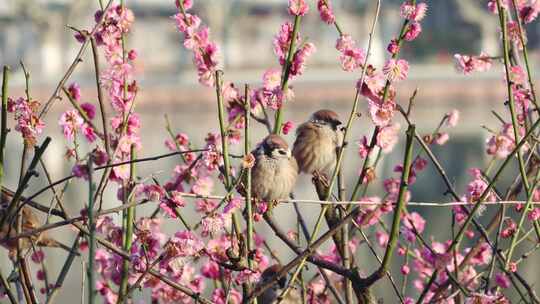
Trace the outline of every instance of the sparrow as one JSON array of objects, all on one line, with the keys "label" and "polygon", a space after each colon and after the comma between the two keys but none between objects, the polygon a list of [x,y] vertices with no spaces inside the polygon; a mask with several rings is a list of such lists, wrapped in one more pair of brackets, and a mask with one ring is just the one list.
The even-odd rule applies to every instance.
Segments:
[{"label": "sparrow", "polygon": [[254,198],[268,202],[270,202],[288,198],[296,182],[298,174],[298,166],[294,157],[292,157],[291,152],[287,143],[281,136],[275,134],[271,134],[264,139],[252,153],[255,159],[251,172],[251,181],[252,179],[251,193]]},{"label": "sparrow", "polygon": [[[6,218],[2,227],[0,227],[0,245],[4,247],[10,251],[10,255],[16,252],[17,246],[17,240],[12,238],[17,236],[16,229],[16,220],[13,218]],[[21,238],[21,249],[25,250],[31,248],[33,243],[35,246],[46,247],[54,247],[61,248],[71,252],[71,248],[63,244],[48,236],[47,232],[42,232],[29,238]],[[21,208],[22,215],[21,220],[22,232],[29,232],[40,227],[40,222],[34,212],[30,207],[25,206]],[[3,218],[8,206],[12,199],[14,194],[11,190],[3,187],[0,196],[0,218]],[[23,197],[21,201],[25,200]]]},{"label": "sparrow", "polygon": [[341,121],[339,119],[338,114],[331,110],[325,109],[314,112],[309,120],[299,126],[296,132],[296,139],[293,146],[293,154],[297,161],[300,171],[309,174],[326,174],[331,173],[335,165],[337,158],[337,149],[342,145],[343,137],[343,130]]},{"label": "sparrow", "polygon": [[[274,304],[278,302],[278,298],[287,286],[287,277],[282,277],[269,288],[262,293],[257,299],[257,304]],[[260,281],[257,283],[256,289],[261,287],[264,284],[270,281],[274,275],[278,273],[281,267],[277,263],[265,269],[265,270],[261,275]],[[291,287],[287,294],[281,302],[282,304],[286,304],[301,303],[301,297],[297,289]]]}]

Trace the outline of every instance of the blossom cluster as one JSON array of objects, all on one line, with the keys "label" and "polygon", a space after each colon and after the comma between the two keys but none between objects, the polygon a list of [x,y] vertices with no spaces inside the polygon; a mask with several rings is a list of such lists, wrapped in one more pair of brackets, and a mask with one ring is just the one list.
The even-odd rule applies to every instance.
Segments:
[{"label": "blossom cluster", "polygon": [[16,122],[15,130],[21,133],[21,135],[28,146],[33,146],[37,143],[37,138],[43,131],[45,124],[37,113],[40,106],[40,102],[36,100],[29,100],[23,97],[20,97],[15,100],[8,98],[7,103],[7,111],[14,114],[14,119]]},{"label": "blossom cluster", "polygon": [[177,28],[184,36],[184,47],[193,52],[193,61],[197,71],[199,82],[206,86],[211,86],[215,85],[215,73],[218,69],[220,62],[220,49],[216,42],[210,41],[210,31],[208,27],[201,25],[201,20],[198,16],[186,12],[191,8],[193,4],[191,0],[182,0],[182,2],[178,1],[176,3],[180,12],[173,16],[175,21]]},{"label": "blossom cluster", "polygon": [[[288,13],[296,22],[283,22],[273,40],[272,46],[280,67],[266,69],[262,76],[262,84],[243,91],[230,82],[218,83],[215,78],[220,62],[220,52],[217,43],[210,40],[210,29],[202,24],[200,17],[190,12],[194,3],[190,0],[175,0],[179,12],[172,18],[183,36],[184,47],[192,52],[200,84],[220,88],[227,114],[227,125],[221,133],[207,132],[200,150],[195,150],[197,140],[168,126],[170,138],[164,141],[164,147],[179,155],[178,164],[172,168],[169,178],[162,183],[155,179],[133,180],[129,164],[114,166],[108,177],[117,188],[117,199],[125,203],[128,196],[136,204],[153,204],[158,207],[151,217],[135,218],[131,245],[126,247],[126,224],[119,224],[109,216],[98,216],[96,228],[98,236],[118,248],[125,248],[129,259],[99,246],[94,259],[97,276],[96,288],[105,303],[118,303],[124,278],[133,289],[139,287],[149,291],[153,303],[194,303],[198,301],[160,278],[165,277],[199,295],[207,292],[212,303],[242,303],[246,294],[245,286],[258,283],[264,271],[277,261],[263,236],[253,231],[253,249],[248,252],[242,229],[233,223],[246,206],[243,198],[231,190],[222,200],[213,197],[222,184],[229,188],[236,182],[237,192],[242,193],[242,177],[254,162],[253,155],[244,156],[241,165],[225,168],[224,144],[237,145],[241,143],[247,115],[269,124],[267,110],[281,110],[285,101],[295,98],[290,82],[305,73],[308,60],[315,51],[315,45],[301,35],[297,22],[310,11],[309,0],[288,0]],[[394,116],[399,109],[396,84],[408,78],[410,62],[399,57],[402,44],[417,39],[422,31],[421,22],[428,11],[424,2],[405,0],[400,7],[400,16],[405,20],[400,35],[391,39],[386,49],[388,58],[380,69],[368,63],[366,53],[349,34],[344,33],[337,24],[331,0],[317,0],[317,10],[323,23],[335,26],[339,34],[335,44],[341,69],[348,72],[362,71],[362,78],[356,82],[357,93],[366,99],[367,112],[375,129],[370,143],[365,135],[358,142],[358,154],[368,165],[359,173],[365,178],[358,183],[366,187],[361,201],[366,203],[355,217],[348,242],[334,243],[326,249],[315,249],[313,257],[336,267],[345,264],[344,249],[353,257],[368,240],[361,239],[356,232],[363,228],[379,228],[400,202],[405,204],[398,223],[397,248],[403,278],[409,278],[415,291],[425,295],[424,302],[454,303],[455,284],[470,292],[463,303],[509,303],[500,290],[511,288],[510,274],[517,271],[518,263],[509,261],[508,266],[495,272],[492,278],[497,287],[486,291],[481,276],[497,254],[488,242],[482,241],[456,245],[454,240],[426,240],[423,236],[428,224],[427,218],[410,208],[411,188],[428,166],[428,160],[420,152],[410,159],[410,168],[405,168],[406,161],[396,164],[390,177],[380,179],[381,195],[367,194],[367,186],[378,178],[368,158],[374,152],[391,153],[398,142],[402,127]],[[86,163],[90,157],[97,166],[133,160],[132,152],[141,149],[139,116],[133,111],[138,88],[134,70],[137,52],[127,49],[126,40],[135,19],[133,12],[123,5],[113,5],[105,11],[96,11],[95,21],[99,26],[92,37],[82,32],[75,37],[82,42],[92,38],[106,59],[105,69],[99,76],[113,112],[102,132],[96,129],[96,108],[93,102],[85,102],[78,83],[69,84],[67,94],[74,107],[61,114],[59,124],[69,146],[66,156],[74,159],[73,176],[88,178]],[[486,152],[496,160],[509,157],[527,130],[533,110],[533,95],[526,71],[516,63],[510,67],[507,80],[516,116],[512,123],[503,121],[500,131],[495,131],[487,141]],[[465,204],[452,208],[453,222],[459,228],[468,223],[470,208],[481,201],[493,202],[500,198],[491,185],[487,173],[473,167],[469,172],[471,177],[460,199]],[[15,114],[16,127],[28,145],[33,145],[45,126],[36,113],[40,102],[19,98],[8,102],[8,111]],[[333,299],[328,287],[345,290],[344,277],[324,269],[304,285],[308,304],[331,303]],[[458,124],[460,114],[456,109],[444,115],[438,127],[430,134],[422,136],[424,145],[445,145],[449,138],[449,130]],[[494,62],[487,54],[481,52],[479,56],[455,55],[458,68],[464,74],[488,70]],[[518,1],[519,16],[527,23],[535,19],[540,11],[540,1]],[[508,217],[501,219],[499,237],[512,240],[520,234],[521,224]],[[510,41],[518,48],[525,48],[517,22],[511,21],[507,25]],[[389,250],[390,235],[387,229],[375,229],[373,235],[379,248]],[[540,219],[540,209],[518,205],[516,211],[533,223]],[[255,202],[253,219],[259,222],[270,209],[268,202]],[[169,235],[162,230],[164,221],[176,220],[184,225]],[[32,262],[43,266],[45,252],[37,249],[31,256]],[[294,129],[294,122],[288,121],[277,127],[286,135]],[[288,240],[300,243],[299,229],[287,231]],[[81,137],[91,146],[85,156],[79,144]],[[499,13],[496,1],[490,0],[487,7],[494,13]],[[37,271],[38,280],[47,284],[46,271]],[[540,201],[540,190],[532,188],[532,199]],[[465,230],[464,236],[473,240],[476,236],[474,230]],[[511,0],[502,0],[502,9],[511,9]],[[80,251],[88,250],[87,241],[81,241]],[[404,297],[404,303],[416,303],[411,297]],[[524,143],[521,152],[528,152],[531,147]],[[42,293],[53,287],[43,285]],[[186,214],[194,215],[186,222]]]}]

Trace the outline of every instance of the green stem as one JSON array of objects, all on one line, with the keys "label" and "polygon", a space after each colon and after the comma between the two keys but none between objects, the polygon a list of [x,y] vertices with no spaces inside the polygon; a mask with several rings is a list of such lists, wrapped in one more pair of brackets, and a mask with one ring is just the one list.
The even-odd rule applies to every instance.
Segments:
[{"label": "green stem", "polygon": [[401,183],[398,196],[397,206],[394,215],[391,228],[390,237],[381,267],[379,269],[381,277],[385,274],[388,269],[395,248],[398,240],[401,214],[405,207],[405,197],[407,192],[412,158],[413,142],[415,131],[415,124],[409,126],[407,133],[406,151],[404,158],[403,171],[401,179]]},{"label": "green stem", "polygon": [[[135,214],[135,207],[130,207],[124,211],[124,219],[123,223],[124,225],[123,229],[124,233],[124,252],[131,252],[133,237]],[[118,299],[118,303],[122,303],[126,302],[128,295],[128,290],[129,268],[130,264],[129,260],[124,260],[123,265],[122,278],[120,286],[120,290]],[[135,196],[131,194],[135,186],[135,181],[134,183],[136,169],[134,163],[131,163],[130,168],[130,177],[126,187],[124,190],[124,195],[125,199],[124,204],[129,203],[133,203]],[[135,145],[131,145],[131,160],[135,159],[136,157]]]},{"label": "green stem", "polygon": [[5,148],[7,137],[8,132],[7,127],[7,108],[8,90],[9,68],[8,66],[4,66],[3,69],[2,94],[1,122],[0,145],[0,189],[2,186],[4,171],[4,164]]},{"label": "green stem", "polygon": [[93,176],[93,162],[92,157],[90,157],[87,164],[88,170],[88,207],[87,211],[88,217],[88,225],[89,235],[88,244],[89,244],[87,273],[88,279],[88,304],[95,304],[95,273],[94,264],[96,244],[96,226],[94,216],[94,205],[95,201],[93,197],[94,193]]},{"label": "green stem", "polygon": [[[245,196],[247,213],[247,249],[246,256],[248,263],[249,268],[253,270],[253,261],[250,255],[253,249],[254,230],[253,219],[253,212],[251,196],[251,168],[248,166],[246,174],[246,192]],[[249,86],[245,84],[245,123],[244,146],[244,158],[250,154],[250,115],[251,109],[249,97]],[[255,298],[255,304],[257,303]]]},{"label": "green stem", "polygon": [[[228,192],[232,190],[231,188],[232,186],[230,174],[230,162],[228,146],[228,133],[226,130],[225,123],[224,110],[222,89],[223,83],[223,71],[218,70],[215,73],[218,114],[219,123],[221,139],[222,147],[222,151],[224,166],[224,177],[225,187]],[[240,233],[240,226],[238,216],[235,211],[232,216],[233,227],[235,232],[238,234]]]},{"label": "green stem", "polygon": [[531,70],[528,58],[528,53],[525,41],[525,34],[523,28],[522,20],[520,14],[517,9],[516,0],[512,0],[513,5],[518,25],[519,34],[520,38],[520,42],[523,48],[523,55],[527,72],[528,80],[533,100],[532,100],[534,104],[536,109],[539,110],[540,108],[537,102],[534,86]]},{"label": "green stem", "polygon": [[[297,39],[301,18],[301,16],[297,15],[294,20],[293,31],[290,44],[286,61],[283,68],[281,85],[281,89],[284,94],[288,88],[288,84],[291,66],[295,51],[296,37]],[[273,133],[280,134],[282,122],[283,104],[277,111],[275,116],[275,120]]]},{"label": "green stem", "polygon": [[[499,13],[500,24],[502,31],[502,37],[504,57],[504,62],[507,85],[508,101],[511,114],[512,125],[513,129],[514,137],[516,143],[520,141],[519,134],[519,128],[516,117],[516,113],[513,93],[512,90],[512,81],[510,77],[510,62],[508,42],[508,35],[506,19],[506,11],[502,8],[500,0],[497,0],[497,4]],[[521,174],[523,184],[527,194],[529,191],[529,185],[521,151],[518,150],[517,153],[519,165],[519,169]]]}]

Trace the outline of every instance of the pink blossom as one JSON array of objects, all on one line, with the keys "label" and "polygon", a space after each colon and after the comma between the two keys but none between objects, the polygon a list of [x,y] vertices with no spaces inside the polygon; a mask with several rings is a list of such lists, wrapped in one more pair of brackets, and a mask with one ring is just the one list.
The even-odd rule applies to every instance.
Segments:
[{"label": "pink blossom", "polygon": [[210,279],[218,279],[220,276],[220,269],[218,264],[213,261],[209,261],[209,262],[203,264],[201,268],[201,274],[205,277],[209,278]]},{"label": "pink blossom", "polygon": [[363,136],[357,143],[359,147],[358,150],[359,156],[362,158],[366,158],[370,151],[369,146],[368,140],[366,136]]},{"label": "pink blossom", "polygon": [[474,255],[469,260],[472,265],[486,265],[491,261],[492,255],[492,251],[490,245],[486,243],[483,243],[479,245],[478,249]]},{"label": "pink blossom", "polygon": [[370,116],[374,124],[380,127],[384,127],[391,123],[394,113],[396,106],[392,101],[387,101],[383,104],[378,103],[368,99],[368,108]]},{"label": "pink blossom", "polygon": [[40,106],[39,101],[35,100],[30,101],[21,97],[14,101],[9,97],[7,106],[8,112],[14,113],[14,118],[16,122],[15,130],[21,133],[24,139],[25,143],[31,146],[35,145],[37,140],[37,136],[42,133],[45,126],[44,122],[39,117],[37,113]]},{"label": "pink blossom", "polygon": [[88,141],[89,142],[91,143],[95,141],[96,139],[97,138],[94,130],[89,124],[85,123],[81,126],[82,135],[83,134]]},{"label": "pink blossom", "polygon": [[507,24],[507,33],[510,43],[516,46],[517,49],[522,50],[523,50],[524,45],[523,44],[527,44],[527,33],[525,32],[525,28],[521,29],[523,30],[523,43],[521,41],[521,36],[518,23],[515,21],[509,21]]},{"label": "pink blossom", "polygon": [[[467,190],[466,197],[467,201],[471,202],[475,202],[479,200],[484,192],[488,186],[487,182],[483,179],[482,175],[479,169],[475,168],[469,170],[469,174],[474,178],[467,186]],[[490,192],[486,199],[488,201],[495,201],[496,197],[493,192]]]},{"label": "pink blossom", "polygon": [[492,60],[486,53],[482,53],[478,56],[474,56],[455,54],[454,57],[456,60],[456,69],[466,75],[476,71],[482,72],[486,71],[490,69],[492,64]]},{"label": "pink blossom", "polygon": [[213,181],[211,177],[207,176],[208,177],[202,177],[198,179],[195,183],[192,188],[193,193],[203,196],[207,196],[211,194],[213,187]]},{"label": "pink blossom", "polygon": [[86,181],[88,178],[88,168],[86,165],[78,164],[72,168],[72,174],[76,177],[80,178],[84,178]]},{"label": "pink blossom", "polygon": [[428,163],[428,162],[426,159],[419,156],[420,157],[417,157],[413,163],[413,170],[417,171],[421,171],[425,169],[427,167]]},{"label": "pink blossom", "polygon": [[407,61],[403,59],[389,59],[385,64],[383,68],[383,72],[387,77],[390,82],[399,81],[406,79],[407,77],[408,72],[409,68],[409,65]]},{"label": "pink blossom", "polygon": [[424,231],[426,222],[424,218],[416,212],[412,212],[404,216],[402,232],[403,232],[406,239],[410,242],[414,242],[416,238],[415,230],[419,235]]},{"label": "pink blossom", "polygon": [[394,123],[380,129],[379,133],[377,135],[377,146],[379,146],[384,153],[389,153],[398,142],[398,132],[400,128],[400,123]]},{"label": "pink blossom", "polygon": [[389,237],[387,233],[380,231],[376,231],[376,238],[378,243],[380,247],[386,247],[387,243],[388,243]]},{"label": "pink blossom", "polygon": [[170,242],[172,246],[173,251],[171,256],[179,256],[183,257],[190,256],[195,256],[199,254],[204,248],[204,244],[197,235],[190,231],[180,231],[175,234],[173,238],[171,238]]},{"label": "pink blossom", "polygon": [[502,273],[499,273],[495,274],[495,281],[498,286],[505,289],[510,287],[511,286],[510,281],[510,279],[506,276],[507,275]]},{"label": "pink blossom", "polygon": [[74,82],[75,83],[70,84],[68,88],[68,91],[71,97],[76,101],[80,101],[81,95],[81,91],[80,87],[78,83]]},{"label": "pink blossom", "polygon": [[45,253],[41,250],[37,250],[33,252],[31,256],[31,260],[35,263],[38,264],[44,261]]},{"label": "pink blossom", "polygon": [[443,145],[449,140],[449,134],[445,132],[440,132],[436,134],[434,140],[435,143],[442,146]]},{"label": "pink blossom", "polygon": [[73,140],[76,130],[81,127],[84,121],[80,116],[76,110],[68,110],[61,115],[59,122],[59,124],[62,128],[64,136],[67,140]]},{"label": "pink blossom", "polygon": [[288,7],[289,14],[299,16],[303,16],[309,11],[309,7],[305,0],[290,0],[288,1],[289,9]]},{"label": "pink blossom", "polygon": [[322,21],[328,24],[333,24],[335,21],[335,17],[332,6],[330,0],[318,0],[317,3],[317,7]]},{"label": "pink blossom", "polygon": [[517,224],[511,219],[509,218],[504,221],[504,227],[502,231],[501,232],[501,237],[504,238],[509,238],[513,236],[517,230]]},{"label": "pink blossom", "polygon": [[409,25],[407,30],[404,35],[404,39],[407,41],[412,41],[416,39],[420,34],[422,32],[422,28],[419,22],[414,22]]},{"label": "pink blossom", "polygon": [[242,296],[241,293],[232,288],[227,291],[229,292],[227,292],[222,288],[217,288],[219,289],[215,289],[212,293],[211,298],[212,303],[219,304],[225,304],[229,303],[236,304],[240,304],[242,300]]},{"label": "pink blossom", "polygon": [[[290,40],[292,39],[293,28],[293,24],[291,22],[287,22],[282,24],[278,33],[274,38],[273,43],[273,47],[274,53],[278,56],[280,64],[282,65],[285,63],[285,59],[287,55],[290,44]],[[297,35],[297,40],[299,40],[301,36]]]},{"label": "pink blossom", "polygon": [[365,60],[366,55],[364,51],[356,46],[356,43],[349,34],[342,34],[338,39],[336,43],[336,48],[340,53],[340,60],[341,66],[344,71],[352,71],[362,66]]},{"label": "pink blossom", "polygon": [[305,44],[295,52],[292,63],[290,69],[290,77],[292,77],[300,75],[304,72],[307,59],[310,56],[316,51],[315,45],[309,42]]},{"label": "pink blossom", "polygon": [[[182,4],[184,10],[188,10],[192,8],[193,4],[193,0],[175,0],[176,6],[176,7],[180,9],[181,7],[180,3],[181,4]],[[181,1],[183,2],[180,2]]]},{"label": "pink blossom", "polygon": [[128,52],[128,59],[132,61],[136,60],[136,59],[138,56],[137,50],[133,49]]},{"label": "pink blossom", "polygon": [[508,123],[503,125],[503,129],[499,133],[492,136],[487,142],[487,152],[489,155],[493,155],[499,158],[506,158],[514,150],[515,146],[514,136],[512,132],[512,125]]},{"label": "pink blossom", "polygon": [[359,48],[351,48],[343,51],[340,57],[341,66],[344,71],[353,71],[363,65],[363,63],[365,60],[366,55],[365,55],[364,51]]},{"label": "pink blossom", "polygon": [[[377,100],[381,99],[377,96],[385,86],[386,80],[383,74],[377,71],[375,71],[370,73],[366,73],[363,86],[361,87],[361,91],[362,95],[367,97],[372,100]],[[359,88],[359,83],[357,83],[357,88]]]},{"label": "pink blossom", "polygon": [[348,34],[343,34],[337,39],[335,48],[339,51],[342,52],[343,52],[348,49],[354,48],[356,47],[356,43],[354,39]]},{"label": "pink blossom", "polygon": [[225,223],[224,218],[219,214],[215,214],[215,215],[204,217],[201,221],[201,225],[202,229],[201,236],[205,237],[211,235],[215,235],[222,231],[224,229]]},{"label": "pink blossom", "polygon": [[108,157],[107,152],[99,148],[97,148],[92,151],[92,159],[95,165],[97,166],[101,166],[105,164],[108,160]]},{"label": "pink blossom", "polygon": [[400,6],[401,10],[400,11],[401,17],[412,21],[420,21],[425,17],[427,9],[427,4],[425,3],[419,3],[415,5],[410,1],[406,1]]},{"label": "pink blossom", "polygon": [[391,54],[394,55],[398,53],[400,49],[400,47],[397,40],[396,39],[392,39],[390,43],[389,43],[387,47],[387,51]]},{"label": "pink blossom", "polygon": [[517,65],[510,67],[510,68],[509,72],[511,81],[513,84],[523,85],[527,82],[527,77],[525,72],[521,66]]},{"label": "pink blossom", "polygon": [[93,104],[89,103],[82,103],[81,106],[82,109],[87,116],[91,121],[95,116],[96,112],[95,107]]},{"label": "pink blossom", "polygon": [[452,127],[454,127],[458,124],[460,113],[458,110],[454,109],[453,110],[446,114],[446,122],[447,126]]},{"label": "pink blossom", "polygon": [[529,5],[522,7],[519,11],[520,15],[522,19],[525,23],[529,23],[535,20],[537,17],[540,11],[540,1],[536,0],[537,1],[534,1]]},{"label": "pink blossom", "polygon": [[402,265],[400,269],[401,273],[404,275],[408,275],[410,272],[410,267],[407,265]]},{"label": "pink blossom", "polygon": [[165,195],[165,191],[161,186],[153,184],[149,184],[151,185],[145,185],[143,190],[148,200],[156,202],[159,202]]},{"label": "pink blossom", "polygon": [[378,221],[383,214],[382,210],[378,206],[381,202],[380,197],[364,197],[359,200],[365,202],[372,202],[377,204],[367,205],[362,208],[362,212],[360,214],[355,220],[357,224],[363,227],[366,227],[374,225],[378,223]]},{"label": "pink blossom", "polygon": [[281,83],[281,72],[279,69],[275,68],[270,68],[265,71],[263,75],[263,84],[265,89],[268,90],[272,90],[280,87]]},{"label": "pink blossom", "polygon": [[282,127],[283,134],[287,135],[294,127],[294,123],[290,121],[288,121],[284,123]]},{"label": "pink blossom", "polygon": [[239,198],[233,198],[228,202],[230,203],[226,204],[223,210],[224,215],[225,214],[229,214],[236,211],[237,210],[239,210],[243,204],[243,201]]},{"label": "pink blossom", "polygon": [[[173,16],[174,21],[175,19],[176,25],[178,30],[183,33],[190,36],[194,34],[196,30],[200,25],[201,24],[201,20],[198,16],[187,13],[184,16],[181,12]],[[192,48],[187,48],[190,49]]]},{"label": "pink blossom", "polygon": [[533,208],[527,215],[528,219],[531,221],[538,221],[540,218],[540,208]]}]

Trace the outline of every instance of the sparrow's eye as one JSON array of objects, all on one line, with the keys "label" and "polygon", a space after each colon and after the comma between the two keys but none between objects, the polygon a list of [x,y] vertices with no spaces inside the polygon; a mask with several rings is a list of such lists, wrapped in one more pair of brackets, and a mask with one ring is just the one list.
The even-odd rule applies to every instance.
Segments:
[{"label": "sparrow's eye", "polygon": [[287,153],[286,151],[282,150],[278,150],[279,154],[284,155],[288,154]]}]

